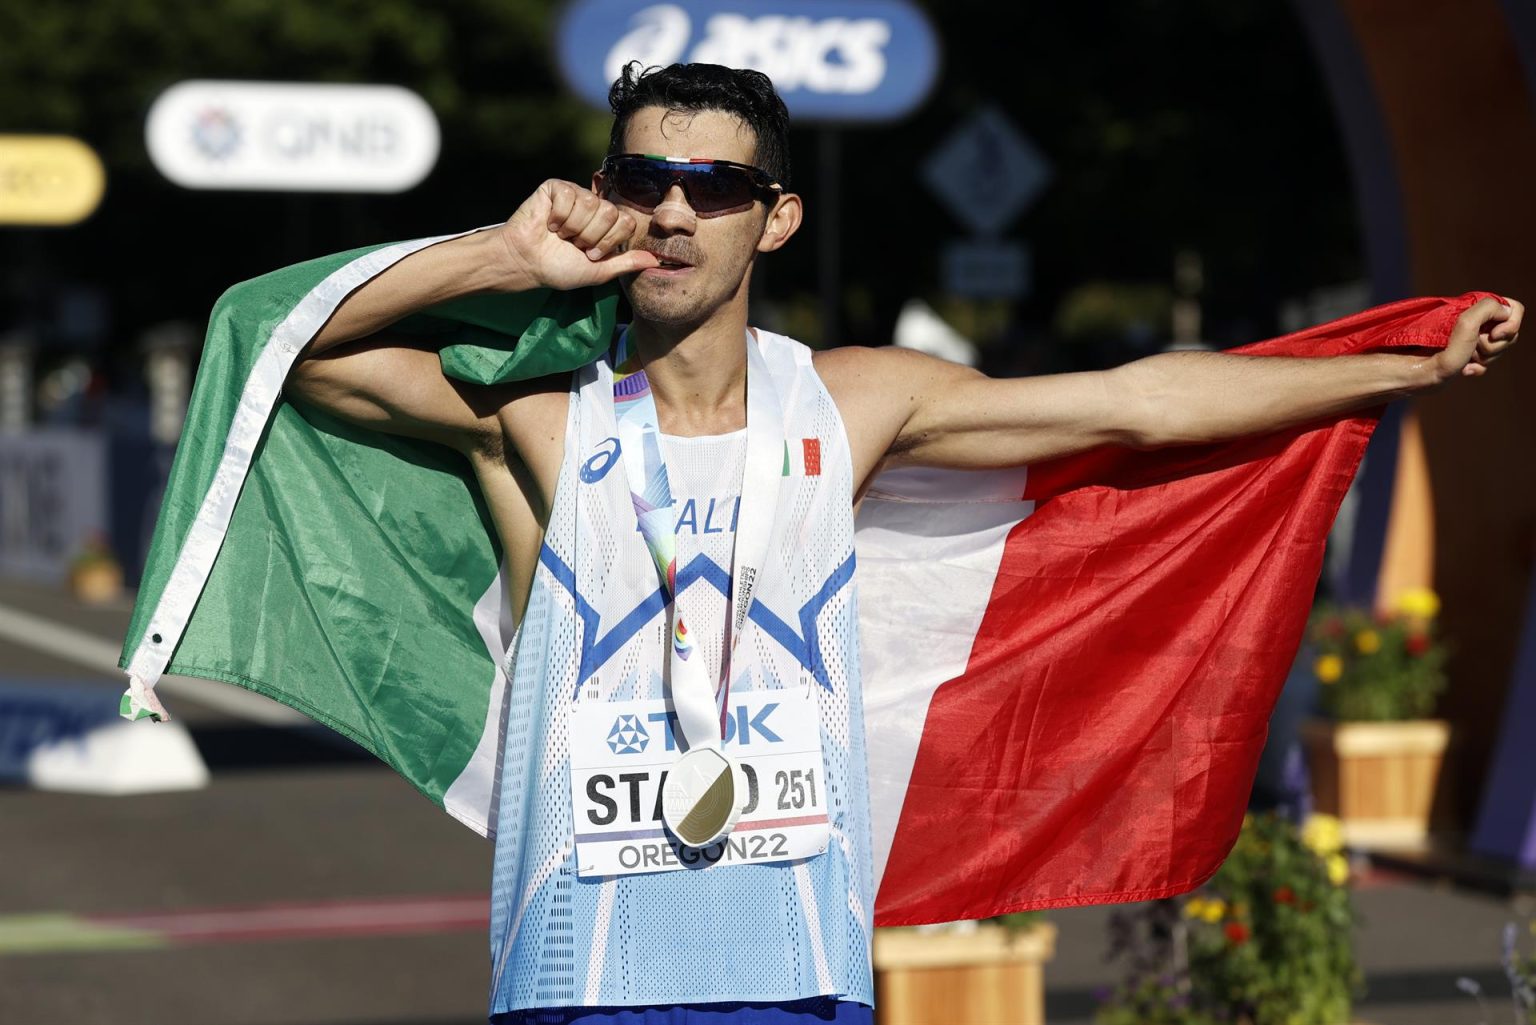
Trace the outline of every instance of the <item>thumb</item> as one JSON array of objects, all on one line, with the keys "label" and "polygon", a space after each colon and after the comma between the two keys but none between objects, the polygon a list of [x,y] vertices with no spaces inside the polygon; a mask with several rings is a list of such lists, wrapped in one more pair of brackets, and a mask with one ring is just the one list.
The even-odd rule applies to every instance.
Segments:
[{"label": "thumb", "polygon": [[660,260],[655,254],[647,250],[633,249],[626,252],[615,253],[593,264],[594,269],[602,273],[602,280],[611,280],[620,276],[660,266]]},{"label": "thumb", "polygon": [[1512,315],[1512,309],[1493,298],[1485,298],[1472,305],[1457,319],[1447,340],[1446,353],[1459,358],[1463,362],[1470,359],[1481,334],[1486,326],[1504,321]]}]

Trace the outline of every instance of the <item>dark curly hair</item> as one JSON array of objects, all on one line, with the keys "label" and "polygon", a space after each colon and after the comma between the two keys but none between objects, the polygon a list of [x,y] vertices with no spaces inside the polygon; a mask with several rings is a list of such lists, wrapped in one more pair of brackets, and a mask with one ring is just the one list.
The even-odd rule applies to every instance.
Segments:
[{"label": "dark curly hair", "polygon": [[608,154],[622,152],[625,130],[632,115],[642,108],[654,106],[681,112],[720,111],[736,115],[753,131],[756,141],[753,163],[785,187],[789,188],[789,163],[787,137],[789,114],[768,76],[750,69],[732,69],[720,65],[699,63],[646,68],[636,61],[629,63],[609,90],[608,102],[614,115]]}]

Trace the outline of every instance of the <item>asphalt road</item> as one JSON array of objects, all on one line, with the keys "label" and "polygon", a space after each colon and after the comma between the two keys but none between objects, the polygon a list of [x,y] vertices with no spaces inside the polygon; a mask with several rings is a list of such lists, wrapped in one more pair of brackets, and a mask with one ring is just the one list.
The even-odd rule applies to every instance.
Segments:
[{"label": "asphalt road", "polygon": [[[0,783],[0,1025],[457,1025],[483,1021],[489,968],[485,929],[491,846],[441,813],[391,772],[346,743],[299,725],[271,725],[271,710],[214,697],[240,691],[220,684],[194,683],[167,702],[189,729],[211,772],[211,785],[196,791],[120,797],[54,793]],[[1373,875],[1355,895],[1364,921],[1357,946],[1370,989],[1356,1016],[1375,1025],[1457,1025],[1512,1021],[1506,982],[1499,967],[1500,931],[1507,920],[1529,921],[1529,910],[1504,900],[1426,881]],[[123,685],[101,653],[121,639],[128,607],[83,608],[57,590],[0,582],[0,681],[89,685],[114,707]],[[1047,967],[1047,1020],[1055,1025],[1085,1025],[1092,1020],[1093,990],[1113,980],[1104,964],[1106,908],[1080,908],[1050,913],[1059,930],[1057,958]],[[76,631],[62,638],[6,619],[7,610]],[[1488,1012],[1456,986],[1471,977],[1488,996]]]},{"label": "asphalt road", "polygon": [[[7,1025],[310,1025],[352,1023],[447,1025],[484,1021],[490,967],[485,929],[492,847],[439,811],[391,771],[341,740],[318,737],[315,728],[262,726],[220,707],[168,696],[169,710],[187,725],[212,774],[208,788],[130,797],[39,792],[12,784],[0,788],[0,1023]],[[123,681],[70,655],[0,639],[0,679],[91,684],[115,707]],[[127,623],[128,608],[82,608],[55,591],[0,583],[0,607],[34,614],[117,644]],[[237,691],[222,684],[204,683],[213,691]]]}]

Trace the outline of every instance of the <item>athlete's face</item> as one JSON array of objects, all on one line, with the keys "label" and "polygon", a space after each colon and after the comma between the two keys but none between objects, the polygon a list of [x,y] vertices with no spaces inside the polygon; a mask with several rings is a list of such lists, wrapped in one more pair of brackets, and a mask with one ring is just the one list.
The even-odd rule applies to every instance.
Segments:
[{"label": "athlete's face", "polygon": [[[631,246],[653,251],[668,264],[627,278],[624,286],[637,320],[681,326],[699,325],[723,308],[739,303],[745,316],[747,280],[756,252],[779,248],[799,224],[799,198],[788,194],[769,201],[755,200],[736,208],[702,215],[693,208],[681,184],[673,184],[653,210],[636,206],[609,188],[600,176],[594,176],[593,189],[632,213],[638,226]],[[626,127],[623,152],[753,163],[756,139],[753,130],[733,114],[718,111],[670,112],[659,106],[637,110]]]}]

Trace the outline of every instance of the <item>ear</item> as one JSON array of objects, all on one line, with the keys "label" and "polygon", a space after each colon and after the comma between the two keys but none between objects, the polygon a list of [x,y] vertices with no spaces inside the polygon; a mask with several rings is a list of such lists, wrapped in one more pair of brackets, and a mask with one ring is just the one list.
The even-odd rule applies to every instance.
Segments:
[{"label": "ear", "polygon": [[601,198],[603,196],[605,187],[601,169],[593,172],[591,179],[591,190],[593,194]]},{"label": "ear", "polygon": [[758,252],[772,252],[783,246],[797,231],[802,221],[803,209],[801,198],[795,193],[786,193],[778,197],[767,219],[760,239],[756,247]]}]

